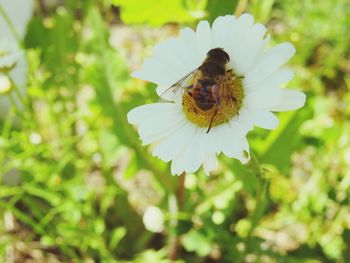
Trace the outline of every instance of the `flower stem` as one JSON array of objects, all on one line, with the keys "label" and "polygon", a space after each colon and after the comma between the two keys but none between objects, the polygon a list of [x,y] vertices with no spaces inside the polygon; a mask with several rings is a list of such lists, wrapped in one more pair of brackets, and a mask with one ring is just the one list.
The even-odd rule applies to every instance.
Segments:
[{"label": "flower stem", "polygon": [[185,187],[184,182],[185,184],[185,177],[186,173],[184,171],[179,177],[178,183],[176,191],[176,199],[175,206],[171,207],[171,204],[170,207],[170,212],[172,215],[173,220],[172,225],[173,229],[175,229],[175,231],[170,238],[169,247],[169,259],[172,260],[176,260],[177,256],[177,254],[180,242],[180,237],[178,233],[177,232],[176,228],[178,225],[178,221],[177,216],[183,207],[184,201]]},{"label": "flower stem", "polygon": [[269,178],[265,175],[265,171],[262,169],[258,159],[253,152],[251,154],[252,164],[259,182],[256,193],[256,202],[254,210],[251,215],[250,218],[251,223],[251,227],[246,238],[246,242],[247,248],[245,252],[249,253],[251,246],[250,244],[252,235],[256,227],[263,216],[265,212],[268,205],[269,197],[269,184],[270,186]]},{"label": "flower stem", "polygon": [[247,6],[248,2],[248,0],[239,0],[239,1],[234,12],[234,15],[239,16],[244,12]]},{"label": "flower stem", "polygon": [[184,202],[184,195],[185,189],[184,185],[185,181],[185,177],[186,173],[184,172],[179,176],[179,180],[177,189],[176,198],[177,196],[178,205],[179,209],[182,209]]},{"label": "flower stem", "polygon": [[[7,114],[6,119],[5,118],[1,133],[1,137],[7,139],[10,137],[11,130],[14,122],[15,116],[15,110],[12,106]],[[1,162],[1,156],[0,158],[0,164]]]},{"label": "flower stem", "polygon": [[17,114],[22,116],[22,112],[18,105],[17,104],[16,100],[15,99],[12,94],[9,94],[8,97],[10,102],[17,113]]},{"label": "flower stem", "polygon": [[26,103],[24,98],[19,89],[17,85],[12,81],[12,86],[15,93],[20,102],[21,102],[22,106],[24,106],[25,108],[26,104]]}]

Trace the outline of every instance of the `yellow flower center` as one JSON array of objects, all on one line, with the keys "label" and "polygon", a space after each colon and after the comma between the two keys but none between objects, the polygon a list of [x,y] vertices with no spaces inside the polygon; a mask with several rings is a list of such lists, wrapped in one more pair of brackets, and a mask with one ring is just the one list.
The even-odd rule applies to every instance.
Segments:
[{"label": "yellow flower center", "polygon": [[[238,116],[242,103],[244,96],[244,92],[242,82],[242,78],[236,76],[233,72],[231,77],[227,81],[231,81],[231,84],[223,82],[219,87],[219,94],[230,94],[230,96],[224,95],[218,96],[217,101],[210,109],[206,110],[201,109],[197,104],[195,100],[202,99],[194,95],[195,91],[192,92],[192,96],[189,92],[184,92],[182,99],[182,108],[188,120],[194,123],[200,127],[214,127],[229,121],[235,116]],[[221,89],[226,89],[224,90],[220,90]]]}]

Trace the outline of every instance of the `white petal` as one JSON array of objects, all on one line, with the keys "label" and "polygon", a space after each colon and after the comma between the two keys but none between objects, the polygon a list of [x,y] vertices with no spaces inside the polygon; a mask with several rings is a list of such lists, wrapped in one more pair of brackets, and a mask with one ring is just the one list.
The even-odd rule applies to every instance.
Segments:
[{"label": "white petal", "polygon": [[158,46],[156,54],[158,60],[162,60],[166,63],[168,59],[173,65],[171,69],[173,72],[173,76],[171,83],[162,84],[157,87],[156,91],[159,96],[166,100],[175,101],[177,97],[182,94],[179,89],[171,90],[169,92],[169,87],[171,86],[199,67],[203,59],[199,55],[196,44],[196,36],[195,32],[188,28],[184,28],[186,29],[181,30],[179,39],[170,43],[168,41],[167,45]]},{"label": "white petal", "polygon": [[0,72],[0,93],[2,96],[5,92],[6,93],[11,90],[11,85],[12,87],[11,81],[9,77]]},{"label": "white petal", "polygon": [[221,151],[220,145],[221,143],[221,139],[219,135],[217,134],[220,134],[220,129],[221,131],[222,127],[221,125],[218,126],[210,128],[212,129],[206,135],[206,152],[211,154],[216,153],[220,153]]},{"label": "white petal", "polygon": [[132,73],[132,77],[138,78],[161,85],[170,86],[175,83],[184,76],[198,67],[202,61],[199,57],[196,46],[197,36],[191,29],[185,28],[180,33],[179,39],[171,38],[156,46],[154,52],[154,56],[145,60],[142,69]]},{"label": "white petal", "polygon": [[146,104],[135,108],[129,111],[127,115],[128,121],[130,124],[134,124],[138,125],[146,121],[154,116],[160,114],[158,113],[179,112],[179,106],[173,103],[153,103],[151,104]]},{"label": "white petal", "polygon": [[167,101],[180,102],[181,104],[183,92],[182,88],[173,87],[173,84],[175,84],[177,81],[172,84],[170,86],[169,84],[165,85],[158,85],[156,89],[158,96]]},{"label": "white petal", "polygon": [[164,64],[168,66],[169,69],[173,71],[180,72],[181,76],[182,72],[186,66],[185,61],[181,60],[179,56],[174,52],[173,47],[178,44],[178,40],[174,38],[171,38],[166,41],[160,43],[155,46],[154,51],[154,57],[159,60],[163,62]]},{"label": "white petal", "polygon": [[195,41],[196,41],[196,35],[190,28],[186,28],[180,31],[180,35],[178,39],[172,38],[165,42],[156,46],[155,53],[155,58],[158,60],[163,61],[165,65],[170,65],[169,70],[174,71],[177,75],[176,81],[188,73],[199,67],[200,63],[202,62],[199,58]]},{"label": "white petal", "polygon": [[257,63],[255,66],[254,66],[246,73],[244,83],[248,86],[253,86],[264,80],[264,79],[268,77],[295,54],[295,49],[292,44],[288,43],[282,43],[268,50]]},{"label": "white petal", "polygon": [[281,97],[282,97],[279,102],[274,105],[271,106],[271,111],[275,111],[279,112],[286,111],[294,110],[300,108],[304,106],[306,99],[306,95],[302,92],[296,90],[288,89],[281,89],[282,91]]},{"label": "white petal", "polygon": [[[8,16],[9,19],[13,25],[20,38],[23,38],[25,34],[28,22],[32,15],[33,10],[35,5],[34,0],[10,0],[12,1],[0,0],[0,4]],[[5,37],[16,41],[15,37],[12,30],[1,14],[0,16],[0,26],[1,38]]]},{"label": "white petal", "polygon": [[185,172],[190,173],[196,172],[204,161],[205,155],[206,154],[205,149],[205,141],[206,133],[205,129],[197,128],[196,127],[196,131],[192,139],[186,146],[181,153],[176,156],[172,162],[172,166],[171,168],[173,174],[180,174],[185,171]]},{"label": "white petal", "polygon": [[229,52],[231,44],[230,41],[230,34],[232,30],[233,25],[236,21],[236,17],[229,15],[225,16],[221,16],[215,19],[215,20],[212,27],[212,31],[213,37],[214,47],[219,47],[224,48],[225,52]]},{"label": "white petal", "polygon": [[196,34],[193,30],[189,28],[184,29],[180,31],[179,41],[181,45],[181,49],[186,63],[185,73],[187,73],[194,70],[198,68],[203,61],[203,57],[201,57],[199,52],[198,51],[196,43],[196,38],[197,38]]},{"label": "white petal", "polygon": [[240,137],[240,135],[236,127],[229,125],[230,131],[231,133],[238,142],[239,143],[242,150],[242,155],[241,159],[239,159],[242,163],[246,163],[248,162],[250,158],[249,151],[249,145],[246,136],[249,131],[253,129],[253,126],[249,127],[249,130],[246,130],[244,136]]},{"label": "white petal", "polygon": [[215,170],[217,167],[217,159],[215,154],[211,154],[207,156],[204,161],[203,166],[204,170],[207,175],[209,175],[211,171]]},{"label": "white petal", "polygon": [[253,129],[253,125],[249,122],[241,112],[244,112],[244,109],[241,109],[239,115],[231,120],[229,124],[229,125],[231,128],[239,138],[242,138],[246,136],[248,132],[252,130]]},{"label": "white petal", "polygon": [[156,142],[160,140],[165,137],[170,136],[178,129],[185,124],[186,121],[183,115],[175,112],[171,114],[165,114],[159,115],[145,122],[138,127],[138,131],[141,139],[144,145]]},{"label": "white petal", "polygon": [[249,145],[248,141],[246,137],[242,138],[241,137],[240,141],[239,141],[243,150],[243,160],[241,161],[244,165],[246,163],[250,160],[250,156]]},{"label": "white petal", "polygon": [[260,90],[251,94],[248,94],[244,99],[244,104],[246,108],[253,109],[261,109],[271,111],[286,111],[296,109],[301,107],[304,105],[306,97],[302,92],[294,90],[281,88],[274,88],[272,89],[266,89]]},{"label": "white petal", "polygon": [[131,110],[128,114],[128,119],[130,123],[139,125],[138,132],[143,143],[145,145],[156,142],[168,136],[170,136],[178,129],[184,125],[186,121],[184,116],[179,106],[172,103],[155,103],[153,104],[144,105]]},{"label": "white petal", "polygon": [[253,110],[249,111],[249,117],[256,126],[267,129],[274,129],[278,126],[279,122],[278,118],[274,114],[269,111],[257,110]]},{"label": "white petal", "polygon": [[[189,28],[184,28],[186,29],[181,30],[179,39],[171,39],[156,46],[155,51],[155,59],[161,62],[165,65],[169,65],[168,70],[172,71],[171,77],[166,81],[158,81],[157,94],[164,99],[174,101],[177,94],[172,94],[172,92],[166,92],[172,85],[199,67],[202,62],[202,60],[199,56],[196,44],[196,35],[194,31]],[[136,76],[140,77],[140,75],[137,71]],[[141,76],[142,77],[144,80],[144,76]]]},{"label": "white petal", "polygon": [[196,132],[195,137],[191,142],[182,158],[184,159],[186,164],[185,167],[185,171],[189,173],[191,173],[196,172],[203,163],[205,158],[206,152],[206,135],[207,137],[206,129],[200,128],[198,129],[197,130],[197,134]]},{"label": "white petal", "polygon": [[244,78],[243,83],[245,90],[246,94],[249,94],[255,92],[255,91],[265,89],[278,87],[284,83],[285,83],[292,79],[294,75],[293,71],[289,69],[279,69],[273,73],[267,78],[261,82],[258,83],[252,86],[248,86]]},{"label": "white petal", "polygon": [[157,84],[170,85],[174,83],[175,83],[178,78],[178,76],[175,71],[171,71],[168,66],[169,65],[165,64],[161,61],[154,58],[149,58],[144,61],[143,68],[142,70],[134,72],[131,74],[133,77],[152,82]]},{"label": "white petal", "polygon": [[0,67],[7,67],[9,68],[15,65],[21,57],[22,55],[22,53],[18,51],[17,52],[11,53],[2,57],[0,55]]},{"label": "white petal", "polygon": [[193,137],[195,133],[195,128],[193,124],[186,122],[185,124],[177,129],[171,136],[167,136],[158,143],[153,150],[153,155],[158,157],[164,161],[167,162],[174,159],[177,155],[181,153]]},{"label": "white petal", "polygon": [[142,70],[132,73],[132,76],[138,78],[149,81],[169,87],[190,72],[197,68],[201,64],[195,44],[195,34],[190,28],[186,28],[181,31],[179,39],[171,38],[164,42],[159,44],[155,47],[154,56],[151,58],[145,60]]},{"label": "white petal", "polygon": [[213,48],[212,34],[208,21],[202,21],[197,25],[196,34],[196,41],[198,50],[198,54],[201,61],[203,61],[206,57],[207,52],[211,49]]},{"label": "white petal", "polygon": [[255,58],[254,57],[253,61],[250,66],[244,74],[246,75],[248,71],[250,71],[261,59],[265,54],[266,47],[267,47],[270,41],[271,37],[268,33],[267,36],[261,41],[260,48],[256,53]]},{"label": "white petal", "polygon": [[247,14],[243,14],[236,20],[232,27],[230,34],[230,48],[228,49],[230,57],[230,62],[229,66],[233,68],[236,72],[240,75],[244,74],[242,66],[244,62],[244,57],[249,54],[249,51],[245,49],[244,44],[244,39],[249,32],[254,23],[254,19],[251,15]]},{"label": "white petal", "polygon": [[10,38],[5,37],[0,39],[0,53],[4,52],[3,53],[0,57],[0,68],[2,67],[9,68],[13,66],[23,57],[23,53],[19,48],[19,47],[18,43]]},{"label": "white petal", "polygon": [[260,53],[262,48],[267,44],[263,37],[267,29],[261,24],[257,24],[253,25],[253,17],[248,14],[243,14],[238,20],[233,16],[228,15],[219,17],[214,21],[212,29],[214,45],[214,47],[222,47],[225,51],[229,53],[231,60],[229,66],[240,74],[244,74],[245,72],[252,63],[255,57]]},{"label": "white petal", "polygon": [[241,63],[239,67],[239,71],[242,75],[246,73],[246,72],[251,66],[255,58],[261,50],[262,46],[264,45],[263,38],[265,33],[267,29],[261,24],[255,24],[251,30],[247,33],[245,38],[242,41],[242,52],[239,53],[237,59],[242,62]]},{"label": "white petal", "polygon": [[257,91],[253,93],[247,95],[244,99],[243,104],[249,109],[257,109],[261,110],[262,109],[269,110],[272,105],[274,105],[278,104],[281,99],[282,99],[280,90],[283,90],[281,89],[274,88],[272,89],[266,89]]},{"label": "white petal", "polygon": [[239,160],[243,163],[247,161],[245,156],[244,156],[242,144],[240,141],[241,139],[234,135],[228,125],[224,124],[220,126],[218,126],[222,129],[218,129],[218,135],[220,139],[220,145],[222,152],[226,155],[231,158],[235,158]]}]

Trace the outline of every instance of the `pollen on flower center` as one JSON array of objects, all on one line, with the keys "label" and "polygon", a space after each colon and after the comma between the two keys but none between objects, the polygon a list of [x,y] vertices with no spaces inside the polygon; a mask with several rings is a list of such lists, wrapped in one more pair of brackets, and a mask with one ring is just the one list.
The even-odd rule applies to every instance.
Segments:
[{"label": "pollen on flower center", "polygon": [[231,84],[227,83],[220,86],[219,89],[229,89],[224,92],[220,92],[220,94],[225,94],[217,98],[217,102],[208,110],[204,110],[199,107],[196,100],[201,99],[188,92],[184,92],[182,99],[182,109],[185,114],[186,118],[200,127],[204,127],[208,128],[211,122],[211,127],[217,126],[226,122],[232,119],[233,117],[238,116],[242,103],[244,96],[244,92],[242,82],[242,78],[238,77],[233,77],[228,80],[232,83]]}]

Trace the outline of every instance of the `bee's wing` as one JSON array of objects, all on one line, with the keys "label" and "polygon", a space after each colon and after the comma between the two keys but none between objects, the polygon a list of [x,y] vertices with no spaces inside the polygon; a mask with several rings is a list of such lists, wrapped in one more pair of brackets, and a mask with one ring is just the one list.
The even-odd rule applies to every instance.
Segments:
[{"label": "bee's wing", "polygon": [[237,100],[233,92],[234,88],[233,83],[233,78],[236,76],[232,76],[232,74],[228,72],[223,76],[222,76],[217,85],[218,85],[217,90],[218,88],[217,96],[216,101],[217,99],[217,104],[219,108],[229,105],[231,105],[235,107],[238,107]]},{"label": "bee's wing", "polygon": [[[208,134],[210,130],[211,130],[213,121],[218,112],[225,114],[225,110],[222,108],[225,107],[230,106],[237,107],[237,102],[233,92],[234,87],[233,86],[233,81],[232,83],[233,78],[232,74],[228,71],[226,74],[221,77],[220,78],[218,82],[212,86],[212,91],[214,98],[216,102],[216,107],[210,120],[209,126],[207,132]],[[228,122],[230,120],[230,116],[225,116]]]},{"label": "bee's wing", "polygon": [[196,77],[197,74],[199,70],[199,68],[198,68],[194,70],[185,75],[185,76],[172,85],[163,92],[160,95],[161,98],[173,98],[175,94],[180,91],[181,91],[182,95],[184,91],[189,90],[191,89],[191,85]]}]

